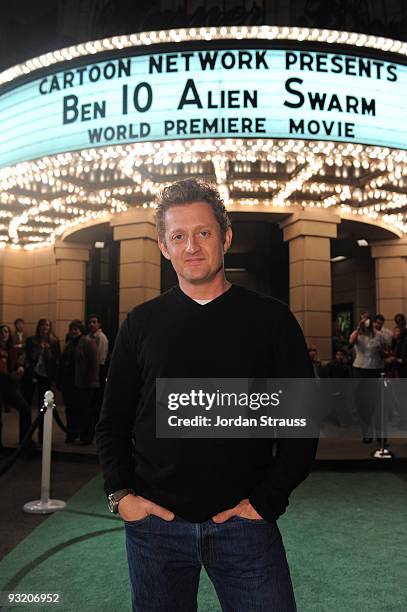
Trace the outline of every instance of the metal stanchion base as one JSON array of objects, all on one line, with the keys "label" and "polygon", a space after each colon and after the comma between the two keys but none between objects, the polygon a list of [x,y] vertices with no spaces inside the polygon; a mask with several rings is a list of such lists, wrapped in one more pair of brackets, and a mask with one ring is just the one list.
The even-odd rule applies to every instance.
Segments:
[{"label": "metal stanchion base", "polygon": [[34,514],[45,514],[52,513],[56,511],[64,509],[66,505],[65,501],[50,499],[45,502],[41,500],[37,500],[25,503],[23,507],[23,511],[27,513]]},{"label": "metal stanchion base", "polygon": [[393,457],[393,453],[389,450],[386,448],[378,448],[372,455],[372,457],[378,459],[392,459]]}]

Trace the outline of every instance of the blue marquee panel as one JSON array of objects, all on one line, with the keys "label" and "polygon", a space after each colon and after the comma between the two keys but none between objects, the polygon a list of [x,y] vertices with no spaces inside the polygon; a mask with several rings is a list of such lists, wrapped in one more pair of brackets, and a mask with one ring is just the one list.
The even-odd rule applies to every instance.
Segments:
[{"label": "blue marquee panel", "polygon": [[359,143],[407,149],[407,65],[381,61],[374,57],[327,53],[293,50],[259,49],[221,49],[144,55],[116,58],[75,68],[56,71],[0,92],[0,167],[36,158],[73,150],[133,142],[201,138],[297,138]]}]

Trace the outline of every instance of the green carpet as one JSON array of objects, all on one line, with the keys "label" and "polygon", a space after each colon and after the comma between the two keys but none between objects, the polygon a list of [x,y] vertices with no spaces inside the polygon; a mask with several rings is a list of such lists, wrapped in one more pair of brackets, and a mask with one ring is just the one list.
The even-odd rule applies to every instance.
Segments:
[{"label": "green carpet", "polygon": [[[391,473],[323,473],[313,474],[292,496],[289,511],[279,522],[284,539],[292,574],[299,612],[407,612],[407,483]],[[107,513],[100,477],[96,477],[70,499],[66,509],[49,517],[0,562],[0,590],[23,592],[61,592],[65,598],[62,606],[42,606],[6,607],[2,610],[61,610],[68,612],[126,612],[131,611],[123,532],[120,520]],[[199,612],[220,612],[220,607],[206,574],[202,571],[199,594]]]}]

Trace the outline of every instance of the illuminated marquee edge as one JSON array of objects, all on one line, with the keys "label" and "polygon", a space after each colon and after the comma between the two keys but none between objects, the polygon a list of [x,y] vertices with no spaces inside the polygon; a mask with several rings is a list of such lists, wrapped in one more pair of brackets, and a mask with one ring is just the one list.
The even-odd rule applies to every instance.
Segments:
[{"label": "illuminated marquee edge", "polygon": [[[307,181],[317,174],[324,164],[342,166],[354,165],[377,169],[392,181],[401,167],[407,172],[407,152],[383,147],[325,141],[279,140],[266,139],[249,141],[228,139],[218,140],[198,140],[169,141],[127,144],[60,154],[22,163],[0,170],[0,202],[7,205],[8,193],[20,182],[29,184],[32,175],[46,184],[50,177],[60,176],[61,168],[77,168],[78,162],[88,167],[88,172],[102,163],[112,163],[133,182],[126,193],[139,193],[154,196],[165,182],[159,184],[143,179],[136,169],[142,164],[153,164],[165,170],[170,163],[184,162],[195,163],[206,159],[213,162],[218,188],[228,205],[242,205],[242,210],[249,209],[273,212],[287,208],[292,212],[306,208],[330,209],[344,219],[353,219],[386,228],[399,236],[407,233],[406,215],[391,213],[392,209],[407,206],[407,196],[403,194],[388,194],[387,202],[383,203],[381,178],[372,179],[370,197],[377,200],[377,204],[358,208],[350,207],[345,201],[351,197],[350,190],[343,186],[338,190],[336,195],[327,197],[320,202],[293,202],[288,199],[291,194],[306,187]],[[107,221],[112,214],[129,210],[120,196],[126,194],[119,189],[102,193],[100,210],[94,211],[81,209],[81,205],[86,206],[89,196],[85,195],[82,202],[80,197],[67,195],[63,204],[60,198],[45,200],[26,198],[26,208],[22,214],[11,219],[8,228],[8,234],[13,243],[0,240],[0,248],[8,247],[28,250],[50,246],[67,231],[93,221],[97,223]],[[229,198],[229,189],[226,178],[226,165],[228,161],[252,161],[272,159],[282,162],[292,160],[305,166],[293,179],[280,187],[275,195],[269,199],[240,198],[235,202]],[[38,222],[49,209],[66,211],[66,203],[72,219],[60,223],[59,227],[44,240],[24,245],[19,244],[19,230],[31,220]],[[154,208],[154,203],[137,204],[137,207]],[[68,183],[56,178],[60,182],[59,189],[66,189]],[[38,226],[39,236],[42,228]]]},{"label": "illuminated marquee edge", "polygon": [[166,43],[178,43],[194,40],[198,41],[223,40],[281,40],[317,42],[329,44],[347,45],[351,47],[363,47],[375,50],[407,56],[407,43],[403,41],[360,33],[314,28],[264,26],[234,26],[187,28],[145,32],[111,37],[88,42],[52,51],[11,67],[0,73],[0,86],[37,70],[81,57],[94,55],[101,52]]}]

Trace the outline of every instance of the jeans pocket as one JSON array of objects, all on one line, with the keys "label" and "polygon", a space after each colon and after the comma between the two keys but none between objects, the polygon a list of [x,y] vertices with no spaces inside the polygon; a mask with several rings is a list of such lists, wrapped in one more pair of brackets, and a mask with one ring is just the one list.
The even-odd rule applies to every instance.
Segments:
[{"label": "jeans pocket", "polygon": [[249,523],[256,524],[267,524],[267,521],[264,519],[251,519],[239,516],[235,516],[231,518],[233,518],[237,520]]},{"label": "jeans pocket", "polygon": [[130,527],[134,527],[142,524],[146,522],[153,516],[152,514],[148,514],[146,517],[136,520],[132,521],[128,521],[123,519],[124,525]]}]

